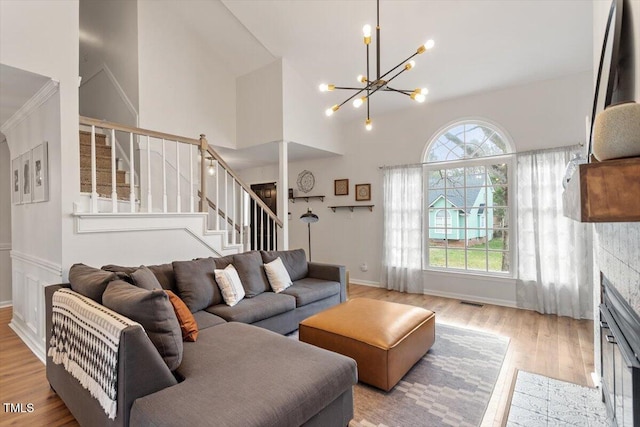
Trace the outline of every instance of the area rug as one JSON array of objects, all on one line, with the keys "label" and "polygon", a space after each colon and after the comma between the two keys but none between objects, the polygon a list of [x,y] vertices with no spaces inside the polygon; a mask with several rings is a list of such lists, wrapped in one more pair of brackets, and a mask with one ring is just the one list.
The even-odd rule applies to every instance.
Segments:
[{"label": "area rug", "polygon": [[429,351],[405,376],[390,392],[385,392],[358,382],[354,389],[355,415],[348,427],[443,426],[478,426],[481,422],[499,374],[508,346],[509,338],[441,324],[436,324],[436,341]]},{"label": "area rug", "polygon": [[606,417],[606,408],[600,397],[600,393],[598,389],[583,386],[524,371],[518,370],[511,393],[511,397],[508,415],[504,424],[509,427],[524,426],[574,426],[605,427],[611,425]]}]

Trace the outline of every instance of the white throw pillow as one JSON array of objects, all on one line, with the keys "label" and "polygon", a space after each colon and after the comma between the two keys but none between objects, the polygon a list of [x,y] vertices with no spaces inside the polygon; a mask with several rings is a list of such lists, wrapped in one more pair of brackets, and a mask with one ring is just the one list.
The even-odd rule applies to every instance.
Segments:
[{"label": "white throw pillow", "polygon": [[223,299],[228,306],[234,306],[245,297],[245,292],[235,267],[231,263],[224,269],[216,269],[214,272],[216,281],[221,291]]},{"label": "white throw pillow", "polygon": [[279,256],[273,261],[264,265],[265,271],[271,287],[275,293],[279,293],[287,288],[292,285],[292,281],[287,270]]}]

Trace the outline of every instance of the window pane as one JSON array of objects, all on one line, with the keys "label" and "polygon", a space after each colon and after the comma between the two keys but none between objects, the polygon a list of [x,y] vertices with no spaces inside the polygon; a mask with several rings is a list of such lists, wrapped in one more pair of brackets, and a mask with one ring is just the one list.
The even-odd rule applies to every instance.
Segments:
[{"label": "window pane", "polygon": [[447,267],[451,268],[455,268],[464,269],[465,267],[465,249],[451,249],[450,247],[447,251]]},{"label": "window pane", "polygon": [[444,268],[471,270],[478,272],[508,272],[511,267],[508,241],[510,236],[509,229],[510,224],[508,201],[509,182],[508,174],[512,159],[493,164],[488,158],[485,162],[480,158],[510,153],[509,145],[499,130],[489,124],[469,121],[455,124],[436,137],[429,147],[425,160],[443,162],[454,160],[473,159],[473,166],[460,163],[438,165],[438,170],[426,165],[427,177],[426,184],[428,199],[428,229],[429,265]]},{"label": "window pane", "polygon": [[483,251],[475,250],[467,250],[467,263],[469,269],[487,271],[487,255],[486,251],[482,250]]}]

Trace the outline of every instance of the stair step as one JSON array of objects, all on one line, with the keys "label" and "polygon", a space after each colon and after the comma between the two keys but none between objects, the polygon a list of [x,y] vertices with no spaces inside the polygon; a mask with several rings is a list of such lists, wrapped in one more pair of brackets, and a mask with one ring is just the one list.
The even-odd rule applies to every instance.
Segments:
[{"label": "stair step", "polygon": [[[91,132],[84,131],[80,130],[79,133],[80,143],[90,145],[91,143]],[[96,145],[106,145],[106,135],[96,133]]]},{"label": "stair step", "polygon": [[[96,142],[96,155],[98,156],[111,157],[111,147],[104,145],[100,145]],[[84,155],[89,156],[91,155],[91,148],[90,144],[80,144],[80,156]]]},{"label": "stair step", "polygon": [[[117,195],[119,200],[129,200],[130,190],[129,184],[117,184],[116,189]],[[104,197],[110,198],[111,196],[112,189],[111,185],[101,185],[96,185],[96,190],[99,196]],[[91,193],[91,183],[86,181],[81,181],[81,192],[87,193]]]},{"label": "stair step", "polygon": [[[96,179],[97,185],[106,185],[111,186],[112,175],[110,167],[109,169],[96,169]],[[91,168],[81,168],[80,172],[80,176],[81,182],[91,182]],[[126,171],[116,171],[116,184],[124,184],[126,183],[125,179]]]},{"label": "stair step", "polygon": [[[111,169],[111,156],[96,156],[96,169]],[[81,154],[80,159],[80,168],[86,168],[91,169],[91,158],[90,154]]]}]

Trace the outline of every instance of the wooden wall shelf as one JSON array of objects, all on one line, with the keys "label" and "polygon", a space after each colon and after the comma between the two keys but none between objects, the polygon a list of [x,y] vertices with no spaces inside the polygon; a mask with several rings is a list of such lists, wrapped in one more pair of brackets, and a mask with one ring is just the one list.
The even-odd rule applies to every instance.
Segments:
[{"label": "wooden wall shelf", "polygon": [[313,195],[311,196],[300,196],[290,197],[289,199],[293,204],[297,200],[304,200],[308,203],[310,199],[319,199],[323,202],[325,197],[324,195]]},{"label": "wooden wall shelf", "polygon": [[328,208],[332,209],[333,213],[334,212],[338,209],[348,209],[352,212],[353,212],[355,208],[366,208],[370,211],[374,210],[373,209],[374,205],[344,205],[340,206],[329,206]]},{"label": "wooden wall shelf", "polygon": [[620,159],[580,165],[578,170],[574,174],[563,194],[563,211],[565,216],[581,222],[623,222],[640,221],[640,157]]}]

